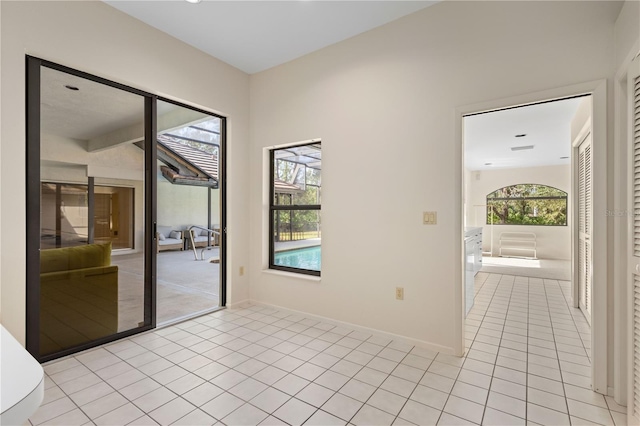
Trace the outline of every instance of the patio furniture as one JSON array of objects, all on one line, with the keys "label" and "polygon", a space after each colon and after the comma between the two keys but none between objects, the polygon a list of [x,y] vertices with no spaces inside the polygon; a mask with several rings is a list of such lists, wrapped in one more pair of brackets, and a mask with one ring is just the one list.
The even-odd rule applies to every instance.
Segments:
[{"label": "patio furniture", "polygon": [[176,250],[174,249],[183,250],[184,246],[183,232],[181,231],[172,229],[172,227],[168,226],[157,226],[156,240],[157,244],[157,252],[168,250]]}]

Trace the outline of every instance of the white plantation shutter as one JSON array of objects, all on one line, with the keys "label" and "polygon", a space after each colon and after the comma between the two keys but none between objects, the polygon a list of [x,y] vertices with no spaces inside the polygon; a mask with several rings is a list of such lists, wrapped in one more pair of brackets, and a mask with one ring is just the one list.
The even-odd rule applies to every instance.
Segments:
[{"label": "white plantation shutter", "polygon": [[590,325],[591,323],[591,313],[592,289],[591,276],[592,278],[591,269],[592,264],[590,260],[592,252],[591,247],[591,241],[585,241],[585,307],[587,314],[587,319]]},{"label": "white plantation shutter", "polygon": [[[636,77],[633,92],[633,120],[632,124],[633,138],[633,167],[632,171],[633,175],[633,208],[634,212],[640,212],[640,77]],[[640,257],[640,215],[636,214],[634,217],[634,221],[633,225],[634,229],[633,245],[634,257]],[[640,60],[639,58],[635,60]]]},{"label": "white plantation shutter", "polygon": [[579,294],[579,306],[582,310],[589,324],[591,324],[592,277],[591,244],[592,212],[592,173],[591,136],[589,133],[579,146],[578,153],[578,221],[579,241],[578,260],[579,274],[578,278]]},{"label": "white plantation shutter", "polygon": [[586,229],[585,224],[586,220],[585,213],[585,159],[584,151],[580,149],[579,154],[579,185],[578,183],[579,191],[579,232],[584,233]]},{"label": "white plantation shutter", "polygon": [[591,145],[590,143],[585,146],[584,151],[584,165],[585,169],[584,172],[585,209],[584,213],[585,219],[585,233],[589,235],[591,234],[591,221],[592,199],[591,192],[592,194],[592,188],[591,181],[592,177],[591,168],[592,163],[591,158]]},{"label": "white plantation shutter", "polygon": [[584,154],[585,158],[585,212],[585,233],[587,237],[585,239],[585,306],[586,308],[588,321],[591,323],[591,296],[592,292],[591,277],[592,277],[591,270],[592,265],[591,258],[591,237],[592,201],[592,174],[591,167],[592,163],[591,156],[591,143],[585,146]]},{"label": "white plantation shutter", "polygon": [[629,174],[629,208],[633,214],[629,222],[632,235],[629,250],[630,281],[632,285],[632,303],[630,319],[630,324],[633,328],[630,334],[631,339],[629,343],[631,360],[633,372],[630,378],[633,382],[628,390],[634,395],[629,395],[627,399],[629,407],[629,415],[633,417],[628,419],[628,424],[640,424],[640,56],[632,62],[628,78],[629,108],[629,128],[630,144],[629,159],[630,163]]},{"label": "white plantation shutter", "polygon": [[633,387],[633,394],[634,406],[633,413],[636,418],[640,420],[640,276],[636,275],[634,277],[634,297],[633,328],[633,376],[634,380]]}]

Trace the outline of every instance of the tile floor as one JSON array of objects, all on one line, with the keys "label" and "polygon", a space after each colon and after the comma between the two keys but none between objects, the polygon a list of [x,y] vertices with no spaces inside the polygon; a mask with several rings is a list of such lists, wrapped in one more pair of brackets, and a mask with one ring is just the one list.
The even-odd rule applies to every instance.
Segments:
[{"label": "tile floor", "polygon": [[436,425],[478,424],[501,425],[626,424],[625,408],[589,390],[589,328],[580,312],[567,305],[568,282],[496,274],[478,273],[475,305],[469,316],[466,336],[469,348],[465,358],[449,356],[382,337],[259,306],[220,311],[183,323],[140,335],[47,364],[45,402],[30,420],[30,424],[73,425],[170,425],[300,425]]}]

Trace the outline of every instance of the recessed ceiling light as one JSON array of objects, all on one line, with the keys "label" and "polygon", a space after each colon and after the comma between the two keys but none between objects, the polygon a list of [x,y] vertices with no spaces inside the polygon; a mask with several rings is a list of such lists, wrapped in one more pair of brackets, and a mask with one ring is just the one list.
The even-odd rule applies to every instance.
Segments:
[{"label": "recessed ceiling light", "polygon": [[512,152],[513,151],[530,150],[534,148],[534,145],[529,145],[525,146],[521,146],[511,147]]},{"label": "recessed ceiling light", "polygon": [[78,91],[79,89],[78,87],[70,85],[65,85],[64,87],[70,90],[74,91]]},{"label": "recessed ceiling light", "polygon": [[517,138],[521,138],[527,136],[527,134],[526,134],[522,133],[524,134],[518,134],[514,136]]},{"label": "recessed ceiling light", "polygon": [[200,0],[185,0],[188,2],[194,4],[200,3],[202,1]]}]

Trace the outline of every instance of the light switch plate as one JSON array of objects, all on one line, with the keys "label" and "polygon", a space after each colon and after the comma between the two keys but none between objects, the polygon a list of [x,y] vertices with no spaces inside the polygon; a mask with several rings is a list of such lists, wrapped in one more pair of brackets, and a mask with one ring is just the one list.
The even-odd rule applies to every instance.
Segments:
[{"label": "light switch plate", "polygon": [[428,225],[433,225],[437,224],[437,212],[433,211],[429,212],[423,212],[423,224]]}]

